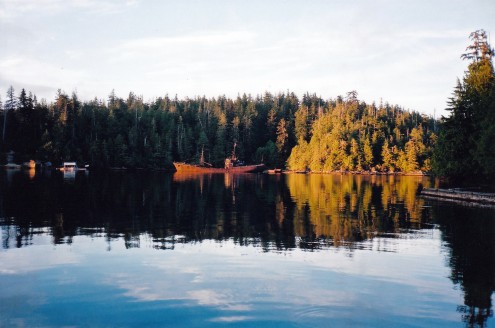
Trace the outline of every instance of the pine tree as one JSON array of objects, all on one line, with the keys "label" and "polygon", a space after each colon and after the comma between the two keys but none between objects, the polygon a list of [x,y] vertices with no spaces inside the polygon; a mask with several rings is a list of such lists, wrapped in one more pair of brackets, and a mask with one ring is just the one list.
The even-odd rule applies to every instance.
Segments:
[{"label": "pine tree", "polygon": [[411,139],[406,144],[405,149],[406,163],[406,167],[405,172],[413,172],[418,171],[419,168],[418,159],[417,149],[415,141]]},{"label": "pine tree", "polygon": [[364,165],[365,169],[370,170],[372,169],[373,161],[373,152],[371,147],[370,140],[367,138],[365,138],[363,146],[364,161]]},{"label": "pine tree", "polygon": [[443,117],[433,159],[433,166],[436,173],[455,178],[461,178],[485,176],[495,177],[495,159],[493,141],[495,134],[494,127],[495,123],[494,116],[493,93],[495,86],[495,76],[492,61],[494,52],[488,42],[486,31],[481,30],[473,32],[470,37],[473,43],[467,47],[468,52],[460,57],[471,61],[462,81],[458,80],[453,96],[449,102],[450,117]]},{"label": "pine tree", "polygon": [[387,140],[386,139],[382,147],[382,153],[381,151],[382,161],[382,170],[387,172],[388,171],[393,172],[394,170],[393,155],[391,149],[389,148],[389,144]]},{"label": "pine tree", "polygon": [[5,148],[5,146],[7,142],[7,133],[9,118],[9,112],[14,112],[15,108],[16,110],[17,103],[15,98],[14,89],[11,85],[7,92],[7,97],[4,108],[4,117],[3,128],[2,139]]},{"label": "pine tree", "polygon": [[279,162],[280,166],[285,166],[284,160],[288,157],[288,143],[289,135],[287,129],[286,122],[284,118],[282,118],[277,125],[276,134],[276,146],[280,157]]},{"label": "pine tree", "polygon": [[303,105],[297,111],[295,115],[295,132],[297,140],[303,140],[306,142],[310,141],[309,140],[308,115],[308,109],[307,107]]}]

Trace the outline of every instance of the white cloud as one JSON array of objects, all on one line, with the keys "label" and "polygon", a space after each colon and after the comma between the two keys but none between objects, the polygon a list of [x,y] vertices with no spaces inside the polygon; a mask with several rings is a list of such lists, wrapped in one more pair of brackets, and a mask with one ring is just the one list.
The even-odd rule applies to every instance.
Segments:
[{"label": "white cloud", "polygon": [[[24,274],[30,272],[39,271],[63,265],[77,264],[81,262],[81,256],[73,253],[69,250],[62,246],[56,249],[50,243],[49,237],[47,241],[42,240],[43,237],[37,237],[36,243],[38,243],[37,247],[29,247],[10,249],[6,252],[0,252],[0,263],[2,263],[0,270],[0,274]],[[42,245],[46,243],[48,245]]]},{"label": "white cloud", "polygon": [[208,289],[204,289],[200,290],[193,290],[188,292],[188,296],[195,301],[200,305],[217,307],[223,310],[236,311],[246,311],[250,310],[250,306],[243,304],[234,304],[234,300],[226,295],[214,290]]},{"label": "white cloud", "polygon": [[214,318],[209,321],[213,322],[230,323],[231,323],[244,321],[252,319],[252,317],[246,316],[224,316],[220,317]]},{"label": "white cloud", "polygon": [[69,1],[63,0],[3,0],[0,3],[0,18],[7,20],[13,20],[27,13],[32,13],[39,15],[55,16],[62,12],[74,9],[81,10],[87,10],[94,14],[96,13],[105,14],[112,14],[126,9],[126,8],[135,6],[139,4],[140,0],[129,0],[123,3],[121,1],[101,0],[73,0]]},{"label": "white cloud", "polygon": [[149,37],[131,40],[125,42],[121,45],[119,50],[133,50],[136,48],[147,50],[153,50],[175,46],[191,46],[206,45],[211,47],[235,43],[236,44],[251,42],[255,35],[251,32],[247,31],[204,31],[197,33],[177,36],[163,37]]},{"label": "white cloud", "polygon": [[[45,90],[52,90],[57,88],[70,86],[68,92],[74,91],[79,87],[85,85],[88,80],[88,73],[81,69],[66,67],[61,63],[56,64],[51,62],[40,59],[27,56],[18,56],[16,57],[0,57],[0,69],[2,73],[2,80],[8,81],[17,88],[24,88],[28,85],[35,82],[40,83],[36,86]],[[40,94],[37,92],[38,97],[46,97],[50,98],[55,95]],[[6,85],[3,87],[9,87]]]}]

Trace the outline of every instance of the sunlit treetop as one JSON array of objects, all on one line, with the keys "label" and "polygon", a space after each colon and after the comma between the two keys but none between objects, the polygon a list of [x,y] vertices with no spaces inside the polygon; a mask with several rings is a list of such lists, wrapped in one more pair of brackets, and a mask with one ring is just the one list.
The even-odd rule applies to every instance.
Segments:
[{"label": "sunlit treetop", "polygon": [[461,58],[475,61],[479,61],[484,59],[489,60],[493,57],[494,53],[494,49],[490,45],[488,41],[488,37],[486,31],[482,29],[475,31],[470,34],[470,39],[474,42],[466,48],[467,52],[461,55]]}]

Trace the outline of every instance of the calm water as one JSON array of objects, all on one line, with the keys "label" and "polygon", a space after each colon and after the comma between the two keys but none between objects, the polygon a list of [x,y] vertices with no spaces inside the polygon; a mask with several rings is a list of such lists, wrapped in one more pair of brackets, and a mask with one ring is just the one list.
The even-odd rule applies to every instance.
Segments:
[{"label": "calm water", "polygon": [[67,326],[190,326],[303,327],[355,326],[434,327],[495,326],[493,315],[493,292],[495,288],[495,209],[470,207],[424,199],[416,195],[418,188],[432,186],[429,179],[414,177],[365,177],[330,175],[238,175],[181,176],[162,173],[113,173],[105,175],[85,174],[65,178],[59,173],[44,175],[25,172],[0,172],[0,326],[50,327]]}]

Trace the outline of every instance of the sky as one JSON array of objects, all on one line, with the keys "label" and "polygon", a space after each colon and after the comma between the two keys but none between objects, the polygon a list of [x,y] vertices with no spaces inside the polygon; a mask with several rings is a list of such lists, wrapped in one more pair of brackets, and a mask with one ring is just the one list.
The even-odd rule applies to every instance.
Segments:
[{"label": "sky", "polygon": [[359,99],[368,102],[387,102],[437,117],[448,114],[444,110],[458,78],[462,78],[468,63],[459,58],[469,44],[469,34],[479,28],[495,34],[495,2],[491,0],[460,1],[456,0],[381,0],[367,1],[241,0],[178,1],[142,0],[0,0],[0,98],[5,101],[7,89],[12,85],[17,95],[23,87],[49,102],[54,101],[58,88],[69,94],[75,91],[81,100],[106,99],[113,89],[119,97],[126,98],[131,91],[147,101],[164,95],[193,98],[197,96],[216,97],[222,94],[232,98],[245,93],[254,96],[265,93],[293,92],[300,97],[307,92],[329,99],[356,89]]}]

